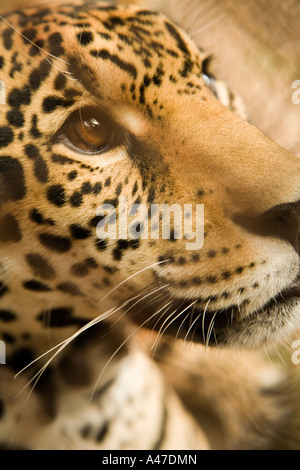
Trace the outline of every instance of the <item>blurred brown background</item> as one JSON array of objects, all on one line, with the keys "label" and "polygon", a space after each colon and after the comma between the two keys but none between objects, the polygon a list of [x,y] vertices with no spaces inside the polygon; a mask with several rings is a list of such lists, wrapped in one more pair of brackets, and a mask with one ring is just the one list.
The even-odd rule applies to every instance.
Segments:
[{"label": "blurred brown background", "polygon": [[[194,40],[215,57],[213,68],[217,76],[227,81],[243,98],[253,123],[281,145],[300,156],[300,105],[292,104],[292,82],[300,79],[300,0],[250,0],[244,1],[230,0],[119,0],[119,3],[133,3],[160,10],[165,13],[190,33]],[[52,1],[38,0],[1,0],[0,14],[18,8],[43,3],[48,5]],[[58,3],[63,0],[54,0]]]}]

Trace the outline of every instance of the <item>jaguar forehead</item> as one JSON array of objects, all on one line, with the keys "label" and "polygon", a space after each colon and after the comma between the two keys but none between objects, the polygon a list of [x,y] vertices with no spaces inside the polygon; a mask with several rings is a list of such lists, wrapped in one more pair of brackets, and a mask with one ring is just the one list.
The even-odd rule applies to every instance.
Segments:
[{"label": "jaguar forehead", "polygon": [[68,56],[68,67],[69,71],[72,75],[78,79],[85,89],[93,96],[97,99],[101,99],[102,96],[100,92],[98,84],[99,78],[98,74],[90,67],[85,67],[82,62],[82,58],[74,56]]}]

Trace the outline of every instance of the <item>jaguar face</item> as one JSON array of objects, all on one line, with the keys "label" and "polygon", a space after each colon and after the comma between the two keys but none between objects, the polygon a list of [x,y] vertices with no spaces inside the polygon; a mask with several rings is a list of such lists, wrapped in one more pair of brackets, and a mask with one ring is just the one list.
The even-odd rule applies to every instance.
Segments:
[{"label": "jaguar face", "polygon": [[[2,50],[0,76],[6,87],[6,103],[1,105],[0,124],[0,224],[2,320],[13,317],[16,331],[24,332],[24,326],[40,333],[47,328],[76,328],[99,316],[108,309],[120,311],[137,326],[206,344],[256,346],[281,339],[299,324],[300,312],[299,244],[300,222],[300,160],[265,137],[258,129],[242,119],[244,114],[233,94],[229,109],[221,103],[220,84],[209,72],[207,55],[194,44],[186,34],[162,15],[135,7],[117,7],[96,2],[77,6],[64,5],[42,10],[28,10],[10,15],[0,23]],[[203,206],[203,246],[191,249],[190,240],[178,236],[178,221],[171,217],[169,237],[151,236],[153,205],[166,207]],[[121,198],[132,208],[135,204],[146,208],[140,221],[132,211],[128,222],[135,222],[135,239],[128,234],[98,238],[104,221],[98,207],[105,204],[116,209],[109,226],[113,227],[122,219]],[[6,337],[11,333],[9,321],[5,326]],[[142,233],[141,225],[148,227],[148,234]],[[156,229],[163,227],[160,216]]]}]

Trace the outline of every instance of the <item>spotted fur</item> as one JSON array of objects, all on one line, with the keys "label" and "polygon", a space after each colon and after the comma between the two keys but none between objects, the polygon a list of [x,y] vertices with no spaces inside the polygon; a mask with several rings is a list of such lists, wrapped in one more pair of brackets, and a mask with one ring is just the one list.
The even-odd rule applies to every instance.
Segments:
[{"label": "spotted fur", "polygon": [[[152,350],[160,349],[163,334],[211,345],[261,346],[282,340],[299,325],[299,276],[300,160],[273,143],[248,122],[240,99],[210,74],[207,54],[196,46],[183,31],[160,13],[131,6],[82,2],[21,11],[5,16],[0,23],[0,78],[6,85],[6,103],[0,108],[0,333],[7,347],[7,365],[0,368],[0,442],[4,448],[49,449],[208,449],[211,443],[192,414],[188,412],[157,365],[144,353],[144,328],[157,332]],[[205,204],[204,245],[200,251],[185,250],[186,240],[177,239],[174,226],[168,240],[135,239],[99,240],[95,230],[101,220],[96,207],[104,203],[118,207],[120,196],[126,196],[129,205],[141,203],[150,209],[151,204]],[[289,412],[274,396],[281,377],[268,372],[263,382],[253,363],[245,359],[244,368],[253,379],[249,387],[240,379],[250,397],[257,397],[263,388],[268,391],[264,399],[272,412],[265,412],[259,400],[254,399],[256,414],[271,424],[275,434]],[[113,133],[103,147],[86,152],[67,138],[82,112],[97,113]],[[270,441],[257,438],[249,419],[242,439],[237,432],[230,446],[262,446]],[[228,377],[227,388],[234,384]]]}]

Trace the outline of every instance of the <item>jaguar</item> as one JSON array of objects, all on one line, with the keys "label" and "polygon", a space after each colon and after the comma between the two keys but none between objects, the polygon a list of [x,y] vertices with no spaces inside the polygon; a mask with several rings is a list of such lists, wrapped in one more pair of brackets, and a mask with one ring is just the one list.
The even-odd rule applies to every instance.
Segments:
[{"label": "jaguar", "polygon": [[[208,449],[213,447],[207,421],[232,437],[226,445],[230,448],[258,448],[271,446],[273,437],[285,426],[294,409],[284,393],[286,384],[280,371],[261,362],[253,350],[282,342],[300,326],[300,160],[272,141],[250,123],[239,96],[212,74],[210,56],[190,39],[184,31],[161,13],[142,7],[92,1],[76,2],[17,10],[0,18],[0,81],[6,97],[0,108],[0,334],[5,347],[6,363],[0,366],[0,443],[2,449]],[[203,248],[188,249],[191,232],[178,237],[178,222],[171,207],[204,207]],[[135,236],[99,236],[99,229],[115,227],[122,218],[120,198],[126,199]],[[170,208],[168,237],[159,236],[165,218],[161,212],[154,228],[152,215],[162,207]],[[189,399],[174,386],[176,380],[190,390]],[[99,206],[115,207],[113,216],[104,216]],[[158,236],[149,236],[145,229],[151,225]],[[139,207],[147,208],[139,215]]]}]

